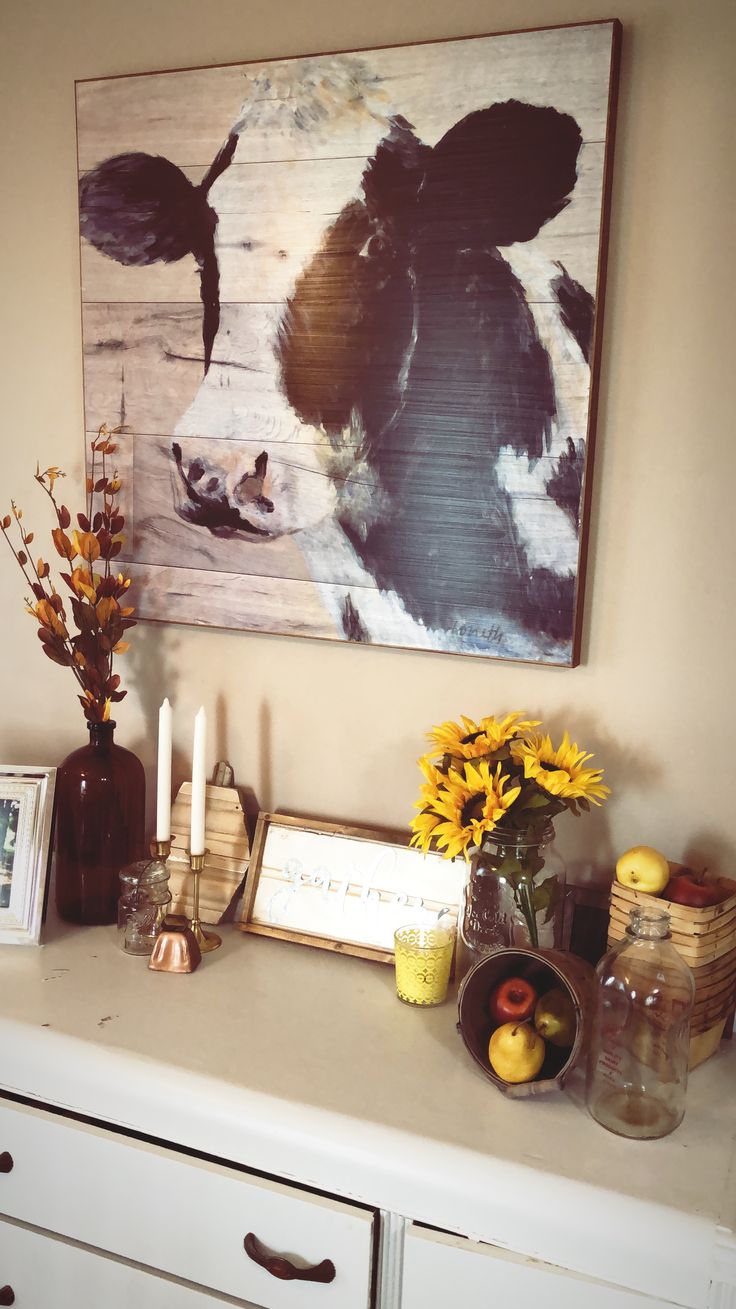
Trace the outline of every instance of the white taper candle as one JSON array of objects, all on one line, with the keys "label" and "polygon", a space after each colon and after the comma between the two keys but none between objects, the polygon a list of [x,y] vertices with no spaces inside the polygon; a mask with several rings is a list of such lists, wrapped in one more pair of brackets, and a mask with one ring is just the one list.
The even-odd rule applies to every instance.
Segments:
[{"label": "white taper candle", "polygon": [[207,722],[204,707],[200,708],[195,718],[194,727],[192,762],[192,783],[190,845],[190,854],[197,855],[204,853],[205,845],[206,766],[205,761]]},{"label": "white taper candle", "polygon": [[171,779],[172,757],[172,712],[169,700],[165,698],[159,710],[158,738],[157,779],[156,837],[157,842],[169,842],[171,835]]}]

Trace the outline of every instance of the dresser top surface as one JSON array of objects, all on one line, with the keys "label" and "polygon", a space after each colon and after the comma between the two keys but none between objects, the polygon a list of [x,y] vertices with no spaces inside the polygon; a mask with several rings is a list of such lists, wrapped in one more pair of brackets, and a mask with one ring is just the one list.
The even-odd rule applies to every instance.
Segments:
[{"label": "dresser top surface", "polygon": [[[408,1171],[416,1177],[417,1169],[462,1170],[467,1191],[533,1175],[535,1191],[551,1204],[604,1192],[608,1202],[632,1216],[639,1204],[661,1207],[690,1221],[736,1228],[736,1117],[733,1106],[736,1047],[729,1043],[691,1075],[685,1121],[670,1138],[646,1143],[623,1141],[600,1128],[584,1111],[582,1072],[575,1071],[566,1091],[524,1100],[506,1099],[469,1058],[456,1027],[455,992],[442,1007],[418,1010],[397,1002],[391,967],[223,928],[224,942],[191,976],[153,973],[142,960],[121,954],[114,928],[80,928],[51,923],[43,948],[7,947],[0,952],[0,1084],[4,1089],[216,1154],[247,1157],[241,1161],[378,1203],[399,1200],[390,1179]],[[424,1219],[441,1226],[442,1206],[428,1204]]]}]

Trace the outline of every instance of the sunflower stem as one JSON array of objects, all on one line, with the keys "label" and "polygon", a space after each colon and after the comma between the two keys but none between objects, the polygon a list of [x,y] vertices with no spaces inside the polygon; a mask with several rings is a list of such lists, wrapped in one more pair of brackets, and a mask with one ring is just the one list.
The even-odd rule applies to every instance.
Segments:
[{"label": "sunflower stem", "polygon": [[529,882],[525,879],[518,885],[518,904],[527,925],[531,944],[537,949],[539,942],[536,916]]}]

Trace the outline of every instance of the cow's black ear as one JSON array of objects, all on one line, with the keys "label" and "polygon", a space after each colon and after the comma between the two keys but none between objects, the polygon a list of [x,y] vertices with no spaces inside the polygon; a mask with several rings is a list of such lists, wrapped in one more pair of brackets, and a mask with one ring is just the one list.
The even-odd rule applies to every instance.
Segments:
[{"label": "cow's black ear", "polygon": [[534,238],[544,224],[565,208],[577,179],[576,162],[583,138],[575,119],[550,107],[540,107],[510,99],[473,112],[454,125],[436,145],[426,165],[426,175],[419,199],[422,224],[427,226],[427,236],[431,239],[431,229],[454,232],[456,239],[475,247],[487,243],[504,246]]},{"label": "cow's black ear", "polygon": [[83,176],[80,183],[80,229],[83,236],[102,253],[125,265],[147,265],[158,261],[173,262],[192,252],[199,258],[211,237],[212,217],[204,193],[192,184],[178,167],[165,158],[141,153],[127,153],[109,158]]}]

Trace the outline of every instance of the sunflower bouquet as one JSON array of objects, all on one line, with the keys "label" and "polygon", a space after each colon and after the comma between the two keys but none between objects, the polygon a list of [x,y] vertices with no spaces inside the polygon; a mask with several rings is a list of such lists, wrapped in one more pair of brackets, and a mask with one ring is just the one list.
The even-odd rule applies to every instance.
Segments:
[{"label": "sunflower bouquet", "polygon": [[[126,631],[135,625],[132,607],[124,603],[131,583],[112,563],[122,549],[124,519],[119,506],[120,477],[109,469],[108,459],[116,453],[115,437],[122,429],[103,426],[91,441],[84,511],[77,514],[74,529],[70,510],[56,499],[56,483],[66,475],[56,465],[43,471],[37,466],[35,480],[52,503],[56,524],[51,533],[54,550],[67,567],[59,574],[68,594],[62,596],[52,581],[50,563],[31,549],[35,534],[25,528],[22,509],[11,500],[11,513],[0,518],[0,529],[20,568],[27,584],[26,610],[38,623],[37,634],[45,654],[53,663],[70,668],[79,688],[79,700],[89,722],[108,721],[112,703],[124,699],[120,676],[113,670],[114,657],[127,651]],[[17,536],[17,543],[12,542],[11,531]]]},{"label": "sunflower bouquet", "polygon": [[[461,722],[446,721],[429,732],[432,749],[417,761],[425,778],[411,823],[411,844],[425,852],[436,851],[448,859],[461,855],[498,879],[493,892],[498,902],[502,885],[510,889],[516,909],[521,913],[531,944],[538,944],[538,915],[547,922],[556,910],[560,887],[555,876],[537,879],[544,866],[544,847],[553,834],[551,820],[566,809],[576,815],[604,801],[611,791],[602,781],[602,769],[588,766],[592,755],[579,748],[566,731],[556,747],[549,734],[535,731],[542,725],[516,711],[500,719],[490,716],[474,721],[462,715]],[[497,902],[480,917],[499,918]]]}]

